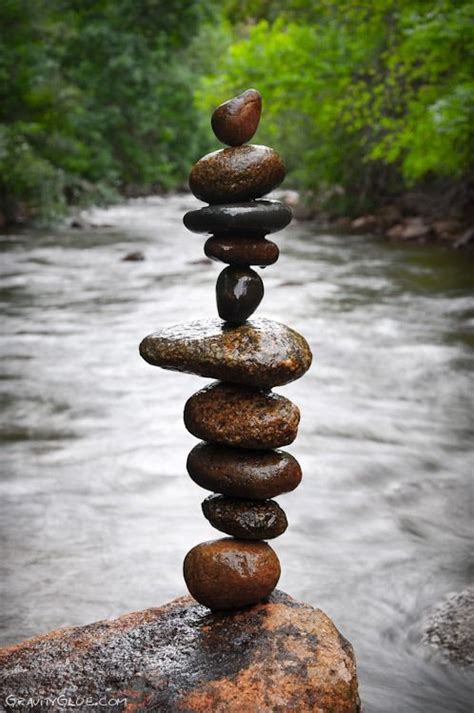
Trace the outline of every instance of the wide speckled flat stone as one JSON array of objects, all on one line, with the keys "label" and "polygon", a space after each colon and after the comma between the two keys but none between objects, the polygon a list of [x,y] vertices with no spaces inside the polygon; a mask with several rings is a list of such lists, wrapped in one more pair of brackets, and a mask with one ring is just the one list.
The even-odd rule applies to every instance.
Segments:
[{"label": "wide speckled flat stone", "polygon": [[242,325],[231,326],[217,319],[200,320],[169,327],[145,337],[140,346],[140,354],[150,364],[164,368],[247,385],[268,388],[288,383],[299,378],[309,369],[312,359],[311,351],[303,336],[281,323],[262,318],[249,321]]}]

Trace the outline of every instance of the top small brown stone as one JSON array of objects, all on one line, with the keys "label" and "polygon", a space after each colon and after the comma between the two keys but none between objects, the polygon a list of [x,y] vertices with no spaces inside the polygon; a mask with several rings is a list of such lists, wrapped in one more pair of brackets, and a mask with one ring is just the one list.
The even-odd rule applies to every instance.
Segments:
[{"label": "top small brown stone", "polygon": [[212,128],[216,136],[221,142],[231,146],[237,146],[245,143],[251,139],[257,130],[260,118],[262,105],[262,101],[260,93],[254,89],[249,89],[219,105],[215,110],[212,116],[211,121]]}]

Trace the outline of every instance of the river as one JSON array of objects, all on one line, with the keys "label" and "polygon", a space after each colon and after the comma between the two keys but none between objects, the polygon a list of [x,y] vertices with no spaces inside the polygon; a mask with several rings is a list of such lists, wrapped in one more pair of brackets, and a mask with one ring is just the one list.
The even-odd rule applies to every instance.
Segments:
[{"label": "river", "polygon": [[[304,476],[299,489],[279,499],[291,523],[286,533],[274,543],[284,570],[278,588],[325,610],[355,647],[365,713],[467,713],[472,710],[472,678],[466,670],[444,662],[438,652],[421,642],[429,609],[470,582],[469,555],[472,544],[472,348],[473,344],[472,255],[439,246],[400,245],[365,236],[336,236],[296,222],[276,237],[282,251],[279,263],[262,271],[266,293],[258,314],[288,323],[306,336],[314,352],[313,367],[304,378],[279,390],[298,404],[303,414],[298,438],[290,450],[302,464]],[[184,459],[196,440],[183,429],[182,412],[186,399],[207,381],[150,367],[138,356],[138,344],[145,335],[165,325],[215,315],[214,286],[220,266],[203,260],[202,238],[186,231],[180,219],[197,201],[187,195],[139,200],[88,214],[96,228],[24,231],[2,236],[2,474],[1,644],[12,643],[56,627],[85,623],[160,604],[186,591],[181,573],[183,556],[195,544],[218,536],[201,515],[200,502],[206,495],[186,475]],[[147,258],[141,262],[122,261],[125,253],[141,249]]]}]

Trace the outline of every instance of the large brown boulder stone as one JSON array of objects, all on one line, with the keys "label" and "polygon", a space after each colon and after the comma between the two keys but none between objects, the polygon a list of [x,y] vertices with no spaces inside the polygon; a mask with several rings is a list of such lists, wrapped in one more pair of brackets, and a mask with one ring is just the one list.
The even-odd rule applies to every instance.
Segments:
[{"label": "large brown boulder stone", "polygon": [[[286,594],[275,591],[268,602],[231,613],[212,613],[189,597],[179,598],[164,606],[81,627],[58,630],[0,651],[0,706],[17,699],[64,697],[47,706],[48,711],[64,710],[64,699],[102,701],[100,710],[205,713],[273,713],[291,711],[299,713],[360,713],[355,662],[352,648],[322,611],[297,602]],[[85,703],[74,710],[91,710],[91,704]],[[122,701],[119,705],[106,703],[118,699]],[[28,711],[44,710],[38,705]]]}]

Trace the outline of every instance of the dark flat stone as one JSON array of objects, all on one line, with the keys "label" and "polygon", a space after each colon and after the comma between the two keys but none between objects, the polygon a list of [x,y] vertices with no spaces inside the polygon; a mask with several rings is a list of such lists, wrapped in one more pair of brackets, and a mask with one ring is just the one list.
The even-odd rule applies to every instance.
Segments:
[{"label": "dark flat stone", "polygon": [[241,266],[256,265],[262,267],[274,264],[278,260],[279,254],[279,247],[273,242],[263,238],[257,239],[250,238],[222,236],[212,236],[206,242],[204,248],[205,255],[210,258],[228,264]]},{"label": "dark flat stone", "polygon": [[257,451],[234,448],[203,442],[198,444],[190,451],[187,461],[187,469],[190,476],[195,483],[208,490],[230,496],[252,499],[268,499],[293,490],[301,483],[302,473],[298,462],[291,454],[278,450]]},{"label": "dark flat stone", "polygon": [[[354,653],[351,646],[341,635],[329,617],[320,610],[296,601],[282,592],[274,591],[267,602],[237,611],[212,613],[187,595],[162,606],[125,615],[115,620],[104,620],[84,626],[57,630],[0,651],[0,707],[13,711],[65,711],[64,699],[91,698],[95,705],[66,710],[174,713],[208,713],[220,711],[227,713],[286,711],[315,711],[315,701],[324,701],[325,710],[334,713],[360,713]],[[28,699],[65,697],[42,707],[6,706],[7,696]],[[121,704],[98,705],[100,699],[125,699]]]},{"label": "dark flat stone", "polygon": [[190,172],[189,185],[193,194],[202,201],[213,204],[233,203],[258,198],[268,193],[279,185],[285,177],[285,168],[282,160],[278,153],[269,147],[261,145],[250,145],[246,145],[221,149],[208,154],[197,161]]},{"label": "dark flat stone", "polygon": [[279,536],[286,530],[288,525],[285,513],[274,500],[250,500],[239,497],[235,498],[214,494],[205,499],[202,503],[203,514],[209,521],[211,525],[222,532],[237,538],[252,540],[261,540],[272,539]]},{"label": "dark flat stone", "polygon": [[259,123],[261,113],[262,101],[260,93],[254,89],[248,89],[242,93],[224,102],[218,106],[212,114],[211,123],[214,132],[217,138],[222,142],[231,146],[237,146],[250,140],[256,131]]},{"label": "dark flat stone", "polygon": [[250,449],[267,449],[278,448],[293,442],[296,437],[300,416],[299,410],[291,401],[280,395],[234,384],[220,382],[216,382],[195,393],[186,403],[184,413],[184,421],[187,429],[199,439],[219,444]]},{"label": "dark flat stone", "polygon": [[150,364],[164,368],[247,385],[271,388],[278,385],[283,385],[301,377],[311,365],[312,355],[306,340],[299,334],[283,324],[265,319],[255,319],[238,326],[229,326],[217,319],[209,319],[172,326],[145,337],[140,346],[140,354]]},{"label": "dark flat stone", "polygon": [[259,274],[247,267],[242,267],[229,266],[220,273],[216,285],[216,295],[218,314],[224,320],[233,324],[243,324],[249,316],[255,312],[264,295],[264,286]]},{"label": "dark flat stone", "polygon": [[183,219],[184,224],[190,231],[198,233],[219,233],[229,235],[263,236],[269,233],[277,232],[285,227],[290,223],[292,215],[290,208],[278,201],[266,199],[239,203],[231,203],[219,205],[212,205],[186,213]]}]

